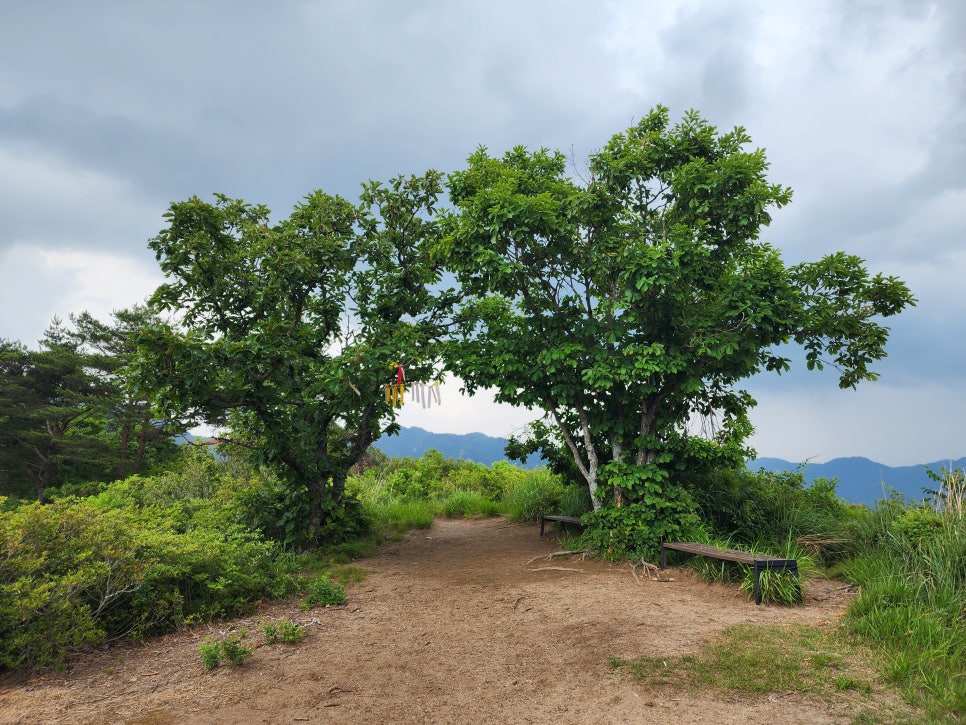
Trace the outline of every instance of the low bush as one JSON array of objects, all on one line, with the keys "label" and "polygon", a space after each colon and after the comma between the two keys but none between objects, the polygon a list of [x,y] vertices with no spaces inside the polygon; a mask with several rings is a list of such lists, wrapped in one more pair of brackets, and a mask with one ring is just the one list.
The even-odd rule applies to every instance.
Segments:
[{"label": "low bush", "polygon": [[134,477],[107,487],[102,493],[87,499],[62,498],[46,505],[30,503],[0,513],[0,548],[7,553],[0,567],[0,669],[63,667],[76,650],[111,638],[148,635],[180,625],[249,611],[260,599],[284,596],[297,588],[295,557],[239,522],[237,509],[201,480],[189,481],[170,475],[158,478]]},{"label": "low bush", "polygon": [[216,640],[210,636],[199,646],[199,656],[205,669],[212,669],[219,666],[225,661],[237,666],[241,665],[254,654],[254,647],[242,644],[245,635],[244,631],[230,635],[223,640]]},{"label": "low bush", "polygon": [[347,601],[347,596],[344,588],[339,584],[335,582],[326,574],[319,578],[307,588],[307,595],[301,606],[302,610],[308,610],[317,606],[323,607],[344,605]]},{"label": "low bush", "polygon": [[261,628],[267,644],[275,644],[280,642],[288,644],[294,644],[303,640],[306,634],[305,628],[296,624],[290,620],[281,620],[276,623],[266,622],[261,624]]},{"label": "low bush", "polygon": [[722,468],[709,471],[701,480],[691,482],[689,488],[695,500],[699,517],[718,536],[724,536],[744,545],[760,544],[781,549],[789,538],[809,537],[813,539],[842,539],[852,517],[852,508],[835,494],[835,480],[820,479],[806,485],[803,471],[785,472],[752,471],[742,468]]}]

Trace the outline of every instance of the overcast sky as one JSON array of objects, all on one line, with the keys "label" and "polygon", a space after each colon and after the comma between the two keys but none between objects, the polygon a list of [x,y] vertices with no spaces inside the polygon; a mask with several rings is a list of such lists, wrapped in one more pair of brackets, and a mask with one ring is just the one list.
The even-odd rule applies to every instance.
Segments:
[{"label": "overcast sky", "polygon": [[[892,333],[880,381],[840,392],[834,375],[800,372],[750,381],[759,406],[753,415],[758,455],[821,461],[852,454],[899,466],[966,456],[966,3],[887,0],[783,2],[730,0],[581,2],[562,0],[272,2],[167,0],[153,3],[0,0],[0,337],[35,344],[52,318],[86,310],[100,318],[144,300],[162,280],[146,241],[160,230],[169,202],[218,192],[267,205],[280,217],[313,188],[356,198],[360,182],[434,169],[456,171],[479,144],[497,154],[517,144],[559,149],[583,159],[658,103],[669,106],[674,119],[693,107],[722,130],[742,124],[771,160],[771,180],[794,188],[795,197],[763,235],[792,263],[840,250],[864,257],[872,271],[901,276],[920,300],[917,307],[890,322]],[[483,398],[461,399],[450,384],[438,409],[405,408],[402,423],[437,431],[508,435],[529,419],[527,413],[494,406]]]}]

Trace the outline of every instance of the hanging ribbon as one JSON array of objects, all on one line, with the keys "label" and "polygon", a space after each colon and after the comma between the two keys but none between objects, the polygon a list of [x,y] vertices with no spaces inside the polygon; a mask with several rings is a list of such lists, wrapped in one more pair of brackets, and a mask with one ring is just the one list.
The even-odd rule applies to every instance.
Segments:
[{"label": "hanging ribbon", "polygon": [[384,384],[385,403],[390,403],[393,407],[401,407],[405,401],[405,375],[402,365],[397,365],[396,380],[395,384]]}]

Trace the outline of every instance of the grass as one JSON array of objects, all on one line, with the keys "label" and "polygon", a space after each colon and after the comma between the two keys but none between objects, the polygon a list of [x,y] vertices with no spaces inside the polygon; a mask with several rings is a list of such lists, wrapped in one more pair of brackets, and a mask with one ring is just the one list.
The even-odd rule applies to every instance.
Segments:
[{"label": "grass", "polygon": [[500,511],[500,505],[480,492],[474,491],[456,490],[439,500],[434,502],[434,512],[439,515],[450,518],[487,518],[498,515]]},{"label": "grass", "polygon": [[847,625],[880,654],[886,679],[901,689],[907,702],[923,709],[932,717],[939,719],[966,712],[966,525],[961,521],[947,523],[929,540],[912,541],[892,535],[879,550],[863,553],[842,569],[848,578],[860,585],[860,593],[850,609]]},{"label": "grass", "polygon": [[899,698],[883,680],[874,674],[876,665],[868,650],[857,646],[841,627],[821,627],[798,624],[779,625],[738,625],[725,629],[716,640],[706,643],[697,654],[672,657],[646,657],[631,659],[611,659],[611,666],[628,671],[635,680],[649,686],[666,686],[691,690],[714,690],[754,697],[793,693],[848,707],[855,718],[867,722],[895,722],[911,716],[908,710],[890,704]]}]

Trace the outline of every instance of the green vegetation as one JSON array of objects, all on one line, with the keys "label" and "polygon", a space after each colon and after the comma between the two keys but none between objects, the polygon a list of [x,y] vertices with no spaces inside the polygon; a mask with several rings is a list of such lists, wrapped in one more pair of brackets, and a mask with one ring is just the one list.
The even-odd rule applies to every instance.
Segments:
[{"label": "green vegetation", "polygon": [[[908,721],[924,718],[943,723],[966,712],[966,520],[964,471],[937,473],[938,488],[931,506],[911,506],[896,498],[880,502],[875,509],[848,505],[834,497],[834,482],[820,481],[805,487],[799,474],[733,471],[720,475],[716,496],[707,503],[715,512],[699,509],[705,530],[694,532],[697,541],[797,558],[804,574],[826,571],[855,585],[859,593],[846,612],[840,627],[821,631],[805,629],[791,634],[786,630],[740,627],[725,634],[724,642],[709,647],[696,658],[654,658],[622,662],[644,679],[748,691],[755,689],[772,692],[801,691],[829,698],[833,689],[870,693],[893,688],[917,715]],[[747,595],[753,587],[747,567],[694,557],[688,562],[710,579],[738,580]],[[796,603],[799,597],[795,580],[784,574],[762,576],[764,601]],[[864,698],[861,707],[876,722],[878,706]],[[857,672],[847,665],[860,650],[864,653]]]},{"label": "green vegetation", "polygon": [[211,637],[206,638],[199,648],[199,656],[203,666],[207,669],[212,669],[219,666],[225,661],[237,666],[241,665],[254,654],[255,648],[241,643],[246,635],[245,631],[232,634],[221,640],[216,640]]},{"label": "green vegetation", "polygon": [[299,626],[290,620],[282,620],[276,623],[265,622],[260,625],[267,644],[275,644],[280,642],[288,644],[294,644],[303,640],[306,635],[306,631],[304,627]]},{"label": "green vegetation", "polygon": [[429,172],[423,175],[364,184],[358,205],[317,190],[307,195],[284,220],[273,224],[269,209],[218,195],[212,204],[195,197],[169,206],[165,228],[149,242],[167,279],[150,300],[156,310],[178,314],[178,323],[149,325],[139,336],[140,355],[131,369],[133,383],[169,417],[206,421],[230,431],[227,437],[271,469],[286,488],[286,541],[304,548],[353,537],[364,528],[345,486],[348,474],[379,436],[394,429],[396,410],[385,391],[403,365],[411,379],[431,381],[440,375],[441,361],[437,343],[443,332],[437,317],[452,306],[453,293],[435,291],[443,270],[434,249],[441,233],[434,209],[442,189],[442,174]]},{"label": "green vegetation", "polygon": [[789,370],[788,342],[801,346],[808,370],[833,365],[844,388],[878,377],[871,366],[884,357],[888,330],[881,321],[915,303],[902,280],[869,272],[858,257],[837,252],[815,262],[785,265],[777,249],[760,238],[773,213],[791,201],[792,189],[768,181],[766,156],[741,127],[722,133],[692,110],[672,125],[667,108],[658,106],[628,130],[614,135],[587,159],[586,172],[574,174],[566,153],[517,147],[497,157],[480,147],[448,181],[453,212],[441,248],[462,292],[454,337],[446,347],[447,363],[471,391],[493,387],[496,401],[543,411],[545,416],[516,447],[518,454],[541,451],[557,473],[568,474],[587,488],[596,515],[588,520],[597,535],[594,544],[612,557],[653,553],[661,538],[684,538],[696,525],[694,502],[714,489],[688,489],[688,484],[715,471],[739,469],[748,454],[744,444],[752,431],[747,412],[756,403],[741,385],[754,374]]},{"label": "green vegetation", "polygon": [[[412,527],[429,527],[440,514],[474,517],[496,514],[533,522],[546,510],[594,518],[585,490],[548,471],[448,460],[432,450],[420,458],[386,460],[349,477],[345,486],[367,526],[362,536],[300,554],[283,544],[285,533],[278,521],[287,492],[273,474],[232,458],[218,460],[206,451],[185,447],[178,462],[162,475],[127,477],[88,497],[61,497],[48,504],[23,503],[0,513],[0,542],[9,555],[0,565],[0,667],[7,669],[62,668],[80,649],[118,637],[143,637],[178,627],[249,612],[261,600],[300,594],[305,608],[344,605],[347,584],[363,580],[366,571],[351,562]],[[838,575],[861,591],[837,627],[729,630],[723,643],[693,658],[634,660],[634,670],[666,675],[669,683],[687,682],[743,691],[750,686],[805,692],[832,699],[844,693],[869,717],[880,711],[867,695],[884,693],[916,712],[939,721],[966,708],[966,521],[963,516],[963,472],[942,473],[933,506],[909,506],[897,499],[882,501],[876,509],[848,505],[834,496],[834,481],[805,486],[800,473],[782,474],[739,470],[716,472],[713,488],[706,481],[682,479],[682,488],[696,501],[691,539],[798,559],[803,575]],[[244,662],[252,646],[237,634],[206,642],[198,653],[206,667]],[[709,579],[738,583],[750,597],[751,568],[694,556],[671,561],[695,567]],[[762,577],[765,602],[797,605],[802,595],[798,580],[783,574]],[[614,557],[608,547],[618,529],[587,526],[566,544]],[[298,641],[305,631],[285,621],[261,624],[266,643]],[[621,548],[652,560],[650,533],[643,527],[627,532],[640,538]],[[751,669],[772,663],[773,673]],[[794,667],[781,659],[798,655]]]},{"label": "green vegetation", "polygon": [[63,498],[46,505],[34,502],[0,513],[0,549],[6,553],[0,568],[0,668],[60,667],[81,647],[124,636],[142,637],[187,624],[249,612],[261,599],[282,597],[297,590],[297,557],[258,533],[258,519],[246,508],[244,493],[261,485],[258,478],[241,479],[226,474],[210,456],[188,452],[179,469],[157,477],[134,476],[106,487],[100,494],[86,498]]},{"label": "green vegetation", "polygon": [[304,611],[317,606],[323,607],[344,605],[347,601],[345,589],[339,584],[332,581],[326,574],[307,587],[307,595],[301,606]]},{"label": "green vegetation", "polygon": [[98,322],[86,313],[72,317],[70,327],[55,318],[35,351],[0,338],[0,495],[18,499],[44,500],[69,493],[86,494],[97,490],[99,485],[133,473],[163,469],[178,450],[171,436],[185,431],[181,422],[157,416],[146,402],[127,391],[125,367],[134,355],[137,331],[158,319],[144,307],[137,306],[114,313],[112,325]]},{"label": "green vegetation", "polygon": [[[937,472],[933,506],[912,506],[893,498],[871,510],[838,500],[833,480],[805,485],[801,473],[747,472],[750,396],[740,386],[751,374],[788,370],[788,342],[801,346],[807,368],[836,367],[842,388],[874,379],[889,333],[882,321],[916,302],[898,278],[870,274],[859,258],[842,253],[789,267],[759,235],[792,191],[766,180],[767,159],[740,127],[723,134],[692,111],[674,126],[660,106],[592,155],[584,183],[569,176],[564,154],[517,148],[498,158],[479,148],[464,170],[365,183],[357,204],[316,190],[276,223],[267,208],[218,195],[213,204],[194,198],[171,205],[164,227],[149,243],[167,279],[146,305],[117,313],[107,325],[82,312],[67,327],[55,319],[37,349],[0,339],[0,669],[58,668],[85,647],[248,612],[261,600],[305,593],[305,607],[344,604],[346,584],[365,574],[350,562],[410,529],[429,527],[437,515],[535,521],[545,511],[584,517],[581,535],[566,542],[614,560],[655,559],[662,539],[688,539],[798,559],[801,570],[843,577],[860,589],[837,638],[804,631],[728,632],[728,646],[676,664],[693,680],[741,690],[745,685],[729,676],[770,658],[785,664],[755,677],[772,689],[877,691],[880,685],[849,666],[849,646],[865,648],[888,686],[898,688],[910,707],[938,721],[966,711],[966,535],[963,471]],[[462,377],[469,391],[496,386],[498,400],[541,410],[546,416],[507,449],[516,460],[540,451],[549,466],[530,472],[502,462],[489,467],[428,454],[419,459],[380,460],[369,444],[397,427],[390,390],[401,365],[411,380],[437,380],[445,369]],[[238,634],[201,645],[202,664],[243,663],[252,650]],[[175,444],[173,436],[203,421],[222,428],[218,457]],[[804,595],[796,579],[771,573],[762,579],[765,601],[798,604]],[[706,576],[751,585],[749,567],[687,557]],[[775,641],[805,656],[798,668],[765,647]],[[268,624],[273,640],[298,637],[293,628]],[[436,205],[447,188],[453,210],[441,215]],[[455,278],[459,289],[442,290],[442,279]]]},{"label": "green vegetation", "polygon": [[894,712],[895,705],[883,700],[888,688],[875,674],[874,653],[860,646],[839,626],[817,627],[798,624],[778,625],[741,625],[727,628],[718,637],[704,645],[697,654],[671,657],[645,657],[630,659],[612,659],[610,665],[628,670],[636,680],[650,686],[662,685],[693,690],[710,688],[753,696],[775,693],[799,693],[829,702],[847,702],[856,717],[871,718],[870,722],[882,722],[881,717],[886,716],[891,723],[904,713]]}]

